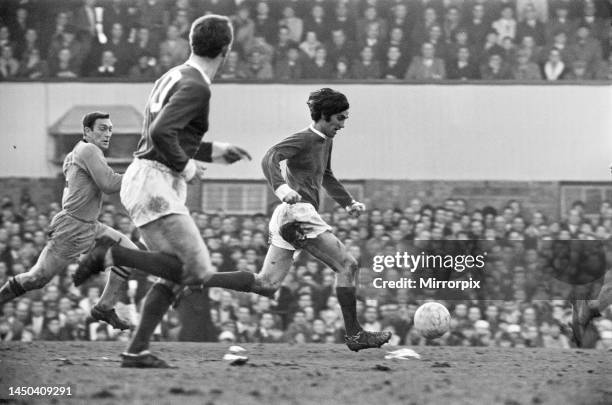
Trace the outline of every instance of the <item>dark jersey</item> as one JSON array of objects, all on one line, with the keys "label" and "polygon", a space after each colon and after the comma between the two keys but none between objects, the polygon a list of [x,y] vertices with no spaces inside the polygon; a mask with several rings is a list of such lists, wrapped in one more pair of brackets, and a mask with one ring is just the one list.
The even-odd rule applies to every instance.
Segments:
[{"label": "dark jersey", "polygon": [[201,143],[202,138],[208,129],[209,100],[211,96],[210,83],[198,69],[187,63],[172,69],[157,80],[147,102],[142,133],[135,156],[140,158],[158,161],[176,171],[182,172],[190,158],[211,162],[212,143],[208,142]]},{"label": "dark jersey", "polygon": [[[352,201],[352,197],[335,177],[331,169],[331,155],[333,138],[324,137],[314,132],[310,127],[300,132],[290,136],[268,150],[262,161],[264,175],[274,190],[286,183],[302,197],[302,201],[311,203],[318,210],[320,202],[320,191],[322,185],[335,201],[343,207],[350,205]],[[280,164],[282,160],[287,160],[286,182],[282,175]]]}]

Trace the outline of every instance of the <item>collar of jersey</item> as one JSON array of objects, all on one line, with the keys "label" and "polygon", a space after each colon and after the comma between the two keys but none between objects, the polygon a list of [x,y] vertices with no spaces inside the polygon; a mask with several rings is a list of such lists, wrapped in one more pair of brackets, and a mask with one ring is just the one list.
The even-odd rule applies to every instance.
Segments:
[{"label": "collar of jersey", "polygon": [[314,128],[314,123],[312,124],[310,124],[309,128],[310,130],[324,139],[327,139],[327,136],[326,136],[321,132]]},{"label": "collar of jersey", "polygon": [[200,72],[204,80],[209,86],[211,85],[211,81],[207,74],[205,73],[203,69],[202,69],[196,64],[188,60],[188,61],[185,62],[185,64],[194,68]]}]

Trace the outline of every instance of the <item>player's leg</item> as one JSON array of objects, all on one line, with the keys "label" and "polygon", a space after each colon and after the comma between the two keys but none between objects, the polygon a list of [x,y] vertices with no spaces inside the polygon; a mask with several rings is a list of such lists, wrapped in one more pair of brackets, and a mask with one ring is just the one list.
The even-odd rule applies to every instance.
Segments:
[{"label": "player's leg", "polygon": [[392,334],[388,332],[378,332],[374,333],[363,331],[357,318],[356,303],[356,279],[358,271],[358,266],[356,261],[347,251],[342,242],[330,232],[326,231],[313,238],[307,239],[303,244],[303,249],[328,266],[336,272],[336,292],[344,320],[346,332],[345,342],[351,350],[356,351],[367,348],[379,347],[388,342]]},{"label": "player's leg", "polygon": [[[186,215],[173,214],[161,218],[145,225],[140,228],[144,240],[148,247],[169,254],[175,255],[181,259],[188,283],[200,284],[208,280],[214,272],[207,249],[192,218]],[[172,303],[178,288],[168,281],[163,281],[155,284],[147,294],[143,303],[141,319],[134,335],[131,340],[126,353],[123,354],[123,367],[168,367],[167,363],[159,359],[148,352],[150,337]]]},{"label": "player's leg", "polygon": [[22,273],[10,278],[0,289],[0,306],[9,301],[19,296],[24,294],[28,291],[41,288],[45,285],[56,275],[66,268],[68,264],[73,260],[61,257],[53,252],[47,245],[41,253],[36,263],[28,272]]},{"label": "player's leg", "polygon": [[[129,324],[118,316],[114,308],[126,287],[128,279],[131,273],[131,269],[119,266],[112,266],[109,272],[106,284],[99,301],[92,309],[90,314],[93,319],[100,321],[105,321],[115,328],[123,330],[129,328]],[[137,247],[129,238],[117,231],[105,225],[100,224],[96,234],[96,238],[104,236],[112,239],[118,241],[119,245],[131,249],[137,249]]]},{"label": "player's leg", "polygon": [[265,257],[262,269],[259,273],[255,274],[247,271],[242,271],[215,273],[207,282],[202,285],[205,287],[217,287],[230,289],[238,291],[251,292],[271,298],[280,287],[292,264],[294,251],[271,245],[270,246]]}]

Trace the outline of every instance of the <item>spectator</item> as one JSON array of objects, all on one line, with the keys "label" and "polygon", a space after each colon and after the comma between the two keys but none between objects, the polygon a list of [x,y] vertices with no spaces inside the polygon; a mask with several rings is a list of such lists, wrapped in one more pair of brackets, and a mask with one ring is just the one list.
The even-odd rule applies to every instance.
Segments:
[{"label": "spectator", "polygon": [[351,69],[351,74],[352,78],[357,79],[375,79],[381,77],[381,73],[379,61],[374,59],[374,51],[370,46],[365,46],[362,50],[360,54],[360,59],[354,62]]},{"label": "spectator", "polygon": [[139,15],[138,22],[140,27],[148,27],[155,42],[159,41],[164,34],[164,28],[169,24],[169,11],[166,7],[165,1],[161,0],[139,0],[138,3]]},{"label": "spectator", "polygon": [[166,33],[166,39],[160,44],[159,53],[160,58],[167,56],[169,57],[171,66],[176,66],[185,62],[189,56],[190,50],[188,41],[180,37],[178,27],[172,24],[168,26]]},{"label": "spectator", "polygon": [[316,50],[314,59],[307,61],[304,66],[303,71],[303,77],[307,79],[331,79],[333,75],[333,64],[328,60],[327,56],[327,52],[324,46],[319,46]]},{"label": "spectator", "polygon": [[440,80],[446,78],[446,71],[444,61],[433,56],[435,51],[433,45],[429,43],[424,43],[421,48],[421,56],[414,57],[408,69],[405,74],[405,80]]},{"label": "spectator", "polygon": [[383,64],[381,71],[381,77],[384,79],[393,80],[402,79],[403,75],[406,71],[406,67],[403,61],[404,59],[399,48],[395,46],[388,47],[387,55],[387,59],[385,64]]},{"label": "spectator", "polygon": [[267,43],[272,43],[275,41],[277,33],[277,22],[272,19],[270,15],[270,9],[268,3],[264,1],[259,1],[256,6],[256,14],[254,20],[255,25],[254,28],[254,35],[264,37]]},{"label": "spectator", "polygon": [[529,60],[529,53],[524,50],[520,50],[517,55],[517,61],[512,68],[512,78],[516,80],[542,80],[540,69],[537,64]]},{"label": "spectator", "polygon": [[496,31],[489,31],[486,36],[486,40],[481,48],[477,50],[478,52],[478,60],[481,65],[487,64],[490,60],[490,56],[494,54],[500,55],[504,54],[504,49],[499,44],[498,35]]},{"label": "spectator", "polygon": [[480,78],[480,74],[478,66],[471,60],[469,47],[459,47],[456,56],[451,62],[447,64],[447,78],[454,80],[474,80]]},{"label": "spectator", "polygon": [[296,16],[295,9],[292,5],[287,5],[283,7],[282,17],[279,21],[279,26],[287,27],[288,31],[288,36],[290,40],[294,42],[299,44],[301,42],[304,29],[304,25],[302,19]]},{"label": "spectator", "polygon": [[134,40],[132,52],[133,52],[133,56],[136,60],[140,58],[143,54],[147,54],[149,57],[149,61],[154,65],[156,61],[156,56],[158,53],[159,48],[159,44],[152,38],[150,29],[147,27],[139,27],[136,31],[135,40]]},{"label": "spectator", "polygon": [[173,23],[177,28],[180,36],[187,41],[189,41],[189,36],[191,25],[192,20],[187,9],[177,9]]},{"label": "spectator", "polygon": [[[389,20],[389,30],[390,34],[393,29],[400,29],[404,33],[409,31],[413,25],[413,22],[409,13],[408,4],[403,2],[398,2],[393,5],[391,10],[392,14]],[[410,44],[407,45],[410,46]]]},{"label": "spectator", "polygon": [[152,54],[144,53],[140,53],[136,64],[131,67],[128,74],[129,78],[139,80],[151,80],[157,78],[157,72],[154,66],[155,59]]},{"label": "spectator", "polygon": [[498,38],[500,41],[501,46],[501,39],[508,37],[512,38],[513,40],[516,36],[517,28],[517,22],[514,17],[514,11],[511,6],[507,5],[502,8],[501,13],[501,18],[492,23],[492,26],[498,34]]},{"label": "spectator", "polygon": [[445,43],[449,43],[453,41],[456,35],[456,32],[460,29],[461,23],[461,15],[459,10],[456,6],[452,6],[447,8],[444,22],[442,26],[443,34],[443,38]]},{"label": "spectator", "polygon": [[278,40],[275,47],[273,60],[274,62],[278,61],[282,59],[286,59],[288,49],[292,47],[296,47],[297,43],[293,42],[290,38],[290,33],[289,29],[285,26],[280,26],[278,33]]},{"label": "spectator", "polygon": [[569,72],[569,71],[566,65],[563,61],[561,55],[561,53],[558,49],[554,48],[549,51],[548,60],[542,66],[542,75],[545,80],[550,81],[555,81],[564,79]]},{"label": "spectator", "polygon": [[268,312],[264,312],[261,316],[258,326],[253,335],[253,341],[260,343],[277,343],[282,341],[283,336],[283,332],[276,326],[276,322],[272,313]]},{"label": "spectator", "polygon": [[583,15],[577,24],[578,27],[583,26],[588,27],[592,37],[600,41],[606,40],[608,38],[610,27],[610,20],[609,22],[610,15],[607,15],[607,21],[597,16],[596,7],[594,1],[585,1],[583,4]]},{"label": "spectator", "polygon": [[58,57],[60,50],[67,49],[70,51],[71,59],[71,67],[77,72],[81,72],[82,66],[86,55],[84,47],[76,38],[76,30],[74,26],[70,25],[66,25],[62,33],[54,38],[51,43],[48,54],[48,58],[51,59]]},{"label": "spectator", "polygon": [[[358,43],[365,43],[368,38],[373,38],[382,39],[387,37],[388,33],[388,26],[386,20],[379,17],[376,7],[370,6],[365,8],[362,19],[358,20],[356,24],[356,39]],[[372,34],[373,27],[375,27],[375,34]]]},{"label": "spectator", "polygon": [[[219,78],[225,80],[235,80],[244,79],[246,76],[246,72],[244,72],[244,68],[241,63],[239,53],[236,51],[230,51],[225,62],[221,68],[220,72],[218,74]],[[222,261],[222,255],[221,258]]]},{"label": "spectator", "polygon": [[578,59],[572,63],[570,70],[564,78],[563,76],[563,80],[572,80],[579,81],[592,80],[594,77],[593,73],[588,69],[587,63],[584,60]]},{"label": "spectator", "polygon": [[489,58],[489,62],[481,68],[480,76],[485,80],[503,80],[511,78],[511,74],[509,69],[501,55],[494,53]]},{"label": "spectator", "polygon": [[329,40],[330,36],[329,25],[327,21],[327,17],[325,13],[325,10],[321,4],[314,4],[311,9],[309,15],[304,20],[303,26],[304,26],[303,30],[307,32],[311,31],[315,33],[317,37],[321,42],[325,42]]},{"label": "spectator", "polygon": [[559,32],[564,32],[567,37],[573,35],[577,28],[577,24],[573,20],[568,17],[568,9],[566,5],[561,5],[555,9],[555,16],[551,19],[550,19],[546,25],[546,34],[547,38],[546,43],[551,43],[555,37]]},{"label": "spectator", "polygon": [[237,14],[231,18],[234,28],[234,37],[235,49],[242,53],[251,48],[255,32],[255,24],[250,15],[250,9],[244,2],[238,9]]},{"label": "spectator", "polygon": [[445,42],[442,36],[442,31],[439,25],[436,25],[431,26],[428,34],[428,38],[426,42],[428,42],[433,45],[435,50],[434,52],[434,56],[439,59],[446,60],[448,55],[447,52],[447,47]]},{"label": "spectator", "polygon": [[336,63],[335,69],[334,78],[338,80],[352,79],[348,60],[344,58],[340,58]]},{"label": "spectator", "polygon": [[519,47],[518,52],[525,52],[528,56],[529,61],[538,64],[542,61],[542,51],[543,53],[542,47],[537,46],[532,38],[534,37],[526,36],[522,38],[522,42]]},{"label": "spectator", "polygon": [[[137,59],[133,45],[128,43],[125,37],[125,32],[124,27],[120,22],[116,22],[111,25],[111,30],[108,42],[97,49],[97,51],[94,51],[93,55],[97,57],[96,62],[101,61],[106,50],[107,51],[111,51],[116,60],[115,65],[115,70],[117,71],[117,75],[122,76],[127,74],[130,67],[135,63]],[[98,65],[93,68],[97,69]]]},{"label": "spectator", "polygon": [[490,30],[490,26],[485,18],[485,8],[484,4],[474,4],[471,13],[471,17],[467,23],[466,28],[471,45],[476,47],[480,47],[485,41],[487,34]]},{"label": "spectator", "polygon": [[315,55],[317,48],[321,46],[321,44],[318,39],[315,32],[311,31],[307,31],[305,36],[305,40],[299,45],[300,50],[305,54],[308,58],[313,59]]},{"label": "spectator", "polygon": [[114,54],[111,50],[106,50],[102,52],[100,64],[95,71],[91,73],[91,76],[97,77],[108,78],[115,78],[120,76],[118,69],[116,66],[117,62],[117,59]]},{"label": "spectator", "polygon": [[351,42],[355,42],[357,40],[356,27],[355,29],[356,23],[349,14],[349,11],[345,2],[339,1],[336,5],[334,12],[334,17],[330,23],[330,32],[341,30],[346,35],[347,41]]},{"label": "spectator", "polygon": [[60,78],[67,79],[73,79],[79,77],[78,70],[74,67],[74,63],[72,59],[72,54],[68,48],[60,49],[56,56],[50,59],[49,68],[50,73],[50,77]]},{"label": "spectator", "polygon": [[13,50],[12,46],[8,45],[3,45],[0,51],[0,80],[9,79],[17,77],[20,66],[19,62],[13,55]]},{"label": "spectator", "polygon": [[576,41],[569,46],[569,53],[573,59],[581,60],[585,62],[590,75],[592,75],[600,64],[602,59],[602,50],[600,42],[596,39],[590,36],[590,30],[588,26],[584,25],[579,27],[576,33]]},{"label": "spectator", "polygon": [[253,49],[248,57],[248,62],[245,69],[245,78],[252,80],[269,80],[273,78],[273,71],[270,62],[265,60],[265,55],[257,49]]},{"label": "spectator", "polygon": [[434,7],[429,7],[424,10],[423,14],[423,18],[416,23],[414,27],[410,38],[412,42],[414,49],[413,48],[414,53],[421,49],[422,44],[427,41],[431,27],[438,24],[438,15]]},{"label": "spectator", "polygon": [[80,5],[74,12],[72,18],[72,23],[75,27],[77,32],[77,37],[84,46],[88,53],[97,37],[96,25],[97,23],[95,8],[96,4],[96,0],[82,0]]},{"label": "spectator", "polygon": [[518,23],[516,34],[516,42],[520,44],[525,36],[529,36],[533,38],[536,45],[541,46],[545,45],[546,41],[546,28],[543,22],[538,18],[538,14],[535,8],[531,3],[525,9],[525,16],[524,20]]},{"label": "spectator", "polygon": [[347,39],[345,32],[340,29],[332,31],[332,38],[331,42],[326,47],[328,54],[329,59],[332,63],[336,64],[340,58],[348,61],[353,60],[357,57],[357,53],[355,43]]},{"label": "spectator", "polygon": [[561,329],[559,323],[554,323],[548,327],[548,333],[542,337],[542,346],[546,348],[563,349],[569,349],[570,347],[567,337],[561,334]]}]

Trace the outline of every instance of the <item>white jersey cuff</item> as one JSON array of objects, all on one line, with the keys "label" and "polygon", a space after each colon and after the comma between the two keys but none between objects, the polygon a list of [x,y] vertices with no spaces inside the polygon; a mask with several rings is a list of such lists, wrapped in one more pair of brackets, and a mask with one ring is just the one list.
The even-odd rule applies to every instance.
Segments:
[{"label": "white jersey cuff", "polygon": [[230,145],[229,143],[223,142],[218,142],[214,141],[212,144],[212,148],[211,159],[213,163],[228,164],[224,157],[226,152]]}]

